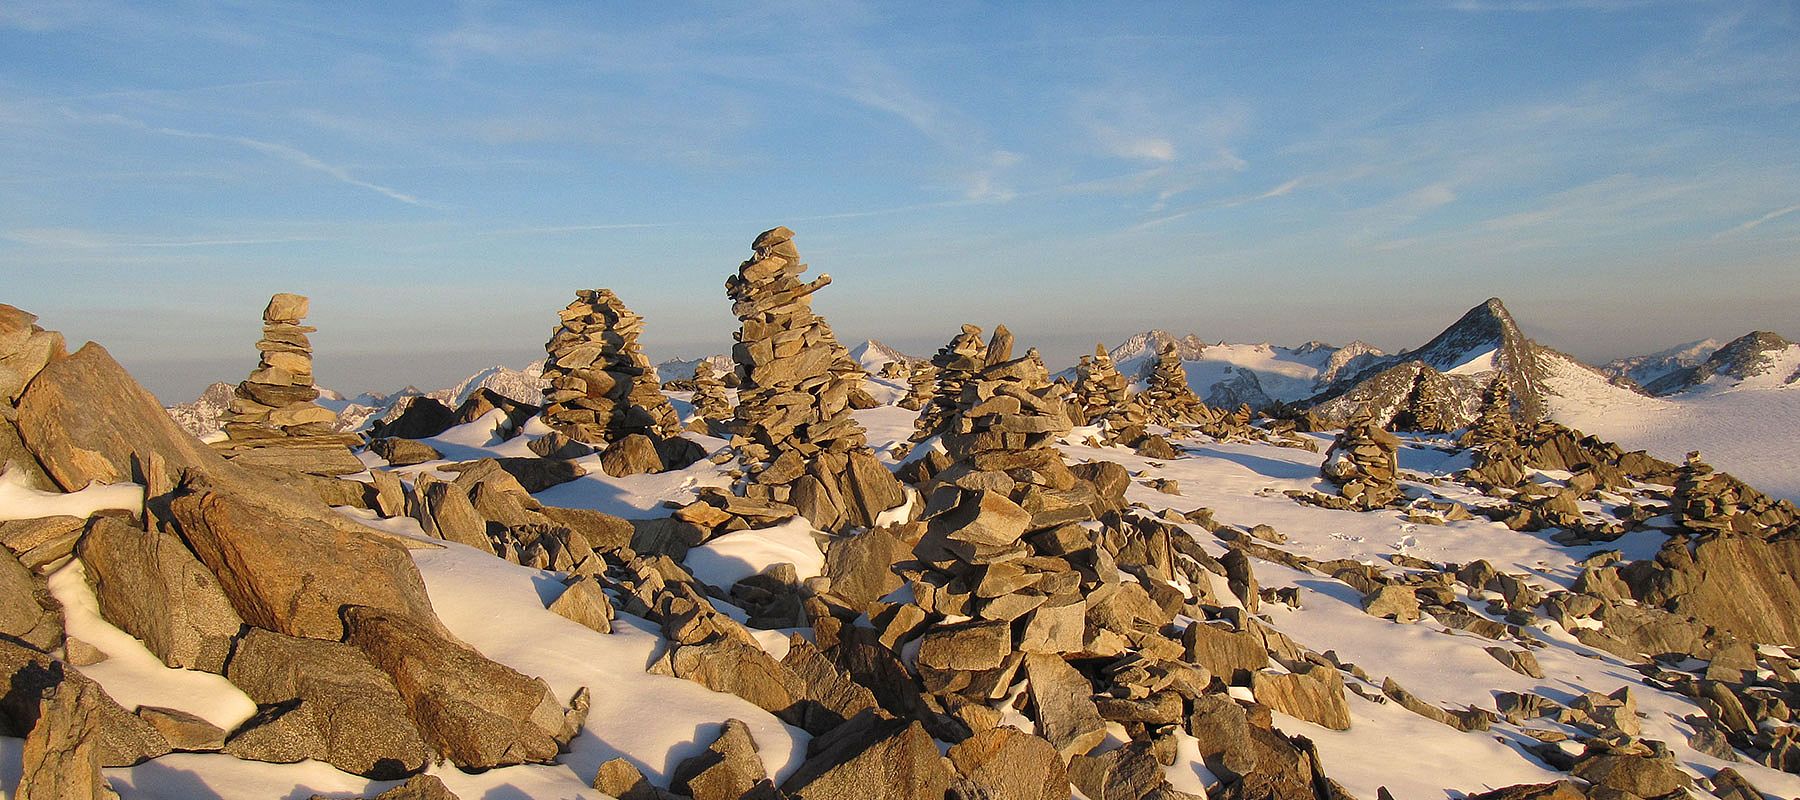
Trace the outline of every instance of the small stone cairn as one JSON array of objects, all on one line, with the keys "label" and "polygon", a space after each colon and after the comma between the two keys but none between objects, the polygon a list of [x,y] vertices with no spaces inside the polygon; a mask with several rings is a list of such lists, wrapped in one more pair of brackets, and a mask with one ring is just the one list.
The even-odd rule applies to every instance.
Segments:
[{"label": "small stone cairn", "polygon": [[1385,507],[1399,499],[1401,494],[1397,484],[1397,455],[1399,440],[1374,422],[1365,414],[1351,421],[1327,452],[1322,468],[1323,477],[1339,486],[1340,495],[1353,509],[1366,511]]},{"label": "small stone cairn", "polygon": [[694,388],[692,399],[694,418],[688,425],[688,431],[706,435],[718,435],[733,416],[733,411],[724,381],[708,361],[702,360],[696,366],[693,380]]},{"label": "small stone cairn", "polygon": [[982,340],[980,327],[964,323],[959,333],[933,356],[930,362],[935,378],[932,395],[916,422],[912,442],[923,441],[944,431],[960,402],[964,384],[985,363],[986,347]]},{"label": "small stone cairn", "polygon": [[603,468],[614,477],[684,468],[702,456],[697,446],[679,437],[681,428],[678,414],[662,391],[654,369],[638,343],[644,320],[628,309],[610,289],[578,290],[574,301],[559,313],[560,324],[546,344],[544,407],[541,413],[546,425],[575,441],[604,447]]},{"label": "small stone cairn", "polygon": [[1483,394],[1483,404],[1476,421],[1458,443],[1473,450],[1473,465],[1463,476],[1471,482],[1487,488],[1512,488],[1525,478],[1522,449],[1519,443],[1519,431],[1510,409],[1510,391],[1504,381],[1496,380],[1489,383]]},{"label": "small stone cairn", "polygon": [[311,473],[335,475],[359,472],[365,467],[347,449],[362,442],[358,435],[334,433],[337,415],[315,402],[321,394],[314,384],[312,347],[307,335],[318,329],[301,324],[309,310],[309,298],[298,294],[280,293],[273,295],[263,313],[263,335],[256,345],[262,356],[257,368],[235,388],[228,408],[221,418],[227,439],[214,445],[230,458]]},{"label": "small stone cairn", "polygon": [[1116,365],[1103,345],[1096,344],[1094,356],[1083,356],[1077,367],[1077,377],[1074,389],[1075,395],[1086,424],[1094,424],[1105,419],[1126,402],[1129,396],[1129,383],[1117,369]]},{"label": "small stone cairn", "polygon": [[1179,429],[1211,421],[1217,416],[1192,392],[1175,343],[1165,342],[1161,347],[1145,390],[1137,396],[1139,402],[1148,413],[1150,420],[1174,429]]}]

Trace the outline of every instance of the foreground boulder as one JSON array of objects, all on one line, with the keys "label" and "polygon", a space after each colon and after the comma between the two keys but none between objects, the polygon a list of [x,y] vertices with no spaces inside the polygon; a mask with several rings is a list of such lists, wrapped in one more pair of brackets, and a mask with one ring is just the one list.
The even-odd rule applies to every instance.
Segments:
[{"label": "foreground boulder", "polygon": [[216,580],[177,537],[167,533],[144,530],[118,517],[95,517],[77,549],[105,619],[138,638],[169,667],[221,673],[243,623]]},{"label": "foreground boulder", "polygon": [[170,745],[154,727],[117,704],[91,680],[43,653],[0,638],[0,679],[8,689],[0,698],[0,735],[25,737],[37,727],[44,705],[55,692],[79,693],[85,698],[78,705],[95,705],[100,719],[98,748],[101,767],[129,766],[170,752]]},{"label": "foreground boulder", "polygon": [[[380,608],[418,620],[427,628],[440,629],[417,570],[405,547],[384,539],[286,515],[263,496],[234,489],[207,475],[190,472],[169,502],[169,510],[190,546],[217,578],[236,610],[252,625],[290,635],[336,641],[344,637],[341,609],[350,605]],[[279,525],[280,535],[270,535],[270,525]]]},{"label": "foreground boulder", "polygon": [[[300,716],[286,724],[309,724],[317,734],[305,739],[319,743],[319,749],[304,756],[329,763],[344,771],[379,780],[392,780],[420,770],[430,762],[430,751],[408,714],[407,709],[392,680],[355,647],[341,643],[291,637],[263,630],[252,630],[241,642],[231,660],[227,677],[261,706],[292,703]],[[239,748],[233,753],[243,758],[258,758],[259,754]]]},{"label": "foreground boulder", "polygon": [[564,742],[565,710],[542,680],[528,677],[488,659],[419,620],[385,609],[352,605],[343,608],[345,640],[360,649],[391,678],[428,741],[437,752],[463,768],[482,769],[521,763],[544,763],[554,760]]},{"label": "foreground boulder", "polygon": [[89,343],[76,352],[45,367],[20,398],[17,423],[21,439],[60,487],[72,492],[92,483],[145,482],[148,455],[156,452],[167,465],[159,479],[172,481],[183,466],[224,464],[223,459],[179,427],[156,402],[99,344]]},{"label": "foreground boulder", "polygon": [[22,759],[23,773],[15,796],[22,800],[94,798],[117,798],[101,773],[103,744],[101,727],[104,723],[102,708],[104,694],[98,686],[90,682],[64,681],[45,691],[40,701],[37,721],[25,741]]},{"label": "foreground boulder", "polygon": [[805,761],[779,788],[795,800],[840,800],[845,797],[866,800],[937,800],[945,796],[951,777],[933,741],[918,722],[878,718],[871,711],[837,729],[831,736],[813,740],[824,746]]}]

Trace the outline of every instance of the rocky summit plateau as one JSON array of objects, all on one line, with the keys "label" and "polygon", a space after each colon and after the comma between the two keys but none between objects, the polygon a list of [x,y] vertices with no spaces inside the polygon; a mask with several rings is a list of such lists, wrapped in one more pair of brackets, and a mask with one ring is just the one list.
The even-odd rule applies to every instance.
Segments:
[{"label": "rocky summit plateau", "polygon": [[241,381],[220,380],[193,402],[163,409],[100,342],[75,346],[28,311],[0,304],[0,671],[0,795],[22,798],[535,798],[893,800],[1386,800],[1759,800],[1800,796],[1800,482],[1794,478],[1800,401],[1800,346],[1766,330],[1593,367],[1530,339],[1498,298],[1479,303],[1418,347],[1234,344],[1152,330],[1059,365],[994,317],[947,329],[935,354],[914,357],[872,339],[847,348],[812,301],[834,283],[803,261],[796,231],[779,226],[752,237],[747,259],[718,269],[737,332],[707,357],[652,364],[653,328],[610,288],[570,286],[566,307],[542,309],[545,361],[484,370],[453,387],[342,395],[316,385],[307,296],[274,293]]}]

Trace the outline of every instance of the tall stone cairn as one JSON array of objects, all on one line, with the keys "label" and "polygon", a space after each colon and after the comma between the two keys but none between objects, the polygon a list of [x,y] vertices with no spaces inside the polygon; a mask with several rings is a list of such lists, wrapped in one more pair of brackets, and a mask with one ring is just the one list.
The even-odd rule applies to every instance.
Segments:
[{"label": "tall stone cairn", "polygon": [[965,323],[958,334],[932,357],[930,364],[935,370],[935,383],[932,398],[924,406],[916,422],[912,442],[922,441],[943,432],[955,413],[961,398],[964,384],[985,363],[986,347],[982,340],[980,327]]},{"label": "tall stone cairn", "polygon": [[1102,344],[1097,344],[1093,356],[1083,356],[1077,367],[1077,379],[1073,390],[1087,424],[1093,424],[1107,417],[1127,401],[1129,394],[1129,383],[1117,369],[1115,363]]},{"label": "tall stone cairn", "polygon": [[1524,479],[1523,452],[1519,442],[1519,431],[1510,409],[1510,391],[1504,381],[1496,380],[1489,383],[1483,393],[1483,404],[1476,421],[1460,440],[1461,445],[1473,450],[1472,467],[1464,474],[1467,479],[1482,486],[1511,488]]},{"label": "tall stone cairn", "polygon": [[256,345],[261,354],[260,364],[234,391],[232,400],[223,418],[223,430],[233,440],[246,440],[330,434],[337,416],[314,402],[320,395],[314,384],[312,348],[307,335],[318,329],[300,324],[309,311],[309,298],[296,294],[280,293],[273,296],[263,312],[263,335]]},{"label": "tall stone cairn", "polygon": [[1146,411],[1151,421],[1174,428],[1208,422],[1217,416],[1192,392],[1175,343],[1167,342],[1162,345],[1144,391],[1137,396],[1139,403]]},{"label": "tall stone cairn", "polygon": [[560,324],[544,347],[549,355],[543,374],[546,381],[542,416],[546,424],[575,440],[589,444],[603,445],[636,433],[660,440],[680,433],[679,416],[661,390],[653,368],[638,343],[644,320],[628,309],[610,289],[578,290],[575,299],[559,314]]},{"label": "tall stone cairn", "polygon": [[752,254],[725,283],[741,325],[732,354],[740,380],[733,444],[748,475],[739,488],[742,497],[792,506],[819,528],[832,531],[871,525],[877,515],[904,502],[904,490],[866,446],[866,431],[853,419],[850,396],[866,375],[836,339],[826,321],[810,310],[810,295],[832,282],[828,274],[804,285],[797,279],[808,268],[800,261],[790,228],[776,227],[755,237]]},{"label": "tall stone cairn", "polygon": [[696,365],[694,379],[695,388],[692,399],[695,419],[689,424],[689,429],[697,433],[712,435],[733,417],[733,411],[724,382],[709,361],[703,359]]},{"label": "tall stone cairn", "polygon": [[1384,507],[1399,499],[1401,494],[1397,484],[1397,463],[1398,439],[1378,425],[1365,413],[1350,422],[1327,452],[1322,467],[1323,476],[1339,487],[1340,495],[1357,509],[1366,511]]}]

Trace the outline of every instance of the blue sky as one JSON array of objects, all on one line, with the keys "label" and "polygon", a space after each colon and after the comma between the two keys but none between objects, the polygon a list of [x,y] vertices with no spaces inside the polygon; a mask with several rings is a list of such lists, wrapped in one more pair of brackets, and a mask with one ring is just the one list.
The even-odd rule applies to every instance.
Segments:
[{"label": "blue sky", "polygon": [[816,301],[846,342],[874,336],[913,352],[930,352],[965,321],[1006,324],[1054,360],[1152,326],[1234,341],[1368,340],[1389,350],[1418,344],[1487,296],[1500,295],[1537,339],[1594,361],[1762,327],[1800,334],[1800,4],[1600,0],[1457,0],[1380,3],[725,3],[714,5],[591,3],[114,3],[109,0],[5,0],[0,14],[0,296],[78,340],[101,340],[167,401],[250,369],[261,303],[275,290],[312,295],[320,382],[348,390],[442,385],[485,365],[534,359],[575,288],[610,286],[647,319],[646,346],[654,359],[724,351],[735,325],[721,286],[760,229],[789,224],[807,261],[836,280]]}]

